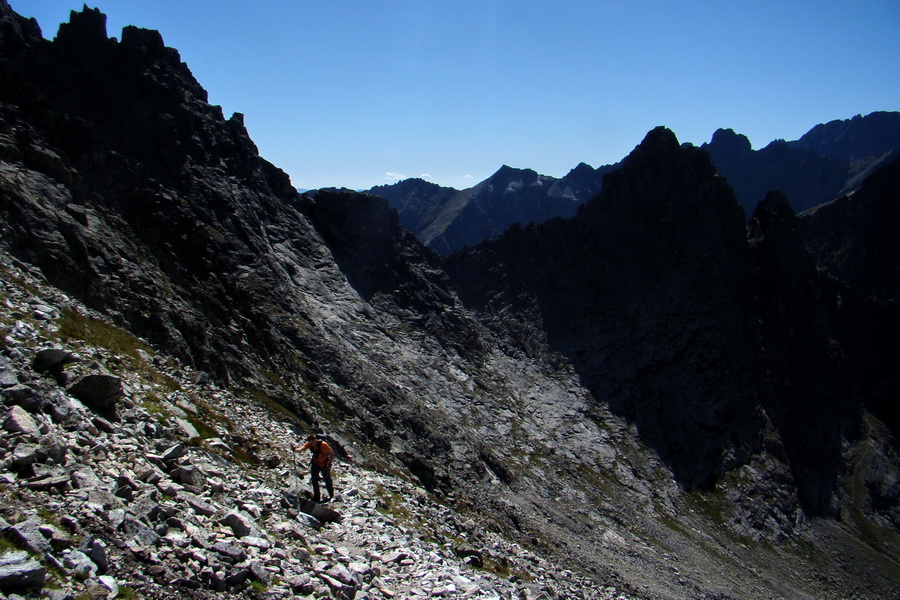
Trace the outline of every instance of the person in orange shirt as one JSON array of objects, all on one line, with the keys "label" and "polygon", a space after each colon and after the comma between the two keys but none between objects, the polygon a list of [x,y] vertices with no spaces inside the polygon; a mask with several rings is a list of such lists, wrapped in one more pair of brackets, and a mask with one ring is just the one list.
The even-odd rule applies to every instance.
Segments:
[{"label": "person in orange shirt", "polygon": [[328,443],[318,438],[315,435],[311,434],[307,437],[307,441],[296,451],[302,452],[306,450],[310,450],[312,454],[310,467],[311,471],[311,482],[313,489],[313,500],[318,503],[321,497],[320,492],[319,478],[321,476],[324,481],[328,495],[328,500],[333,499],[334,495],[331,473],[331,468],[334,455],[334,451]]}]

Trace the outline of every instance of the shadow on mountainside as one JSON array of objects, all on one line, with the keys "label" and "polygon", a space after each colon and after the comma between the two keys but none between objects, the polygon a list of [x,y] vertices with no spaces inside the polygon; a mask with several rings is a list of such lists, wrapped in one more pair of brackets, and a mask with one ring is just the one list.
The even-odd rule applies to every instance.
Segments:
[{"label": "shadow on mountainside", "polygon": [[[544,351],[565,355],[595,398],[635,425],[643,441],[658,454],[684,488],[711,488],[723,474],[763,450],[790,464],[803,508],[810,514],[837,516],[836,492],[842,461],[842,445],[858,437],[863,404],[869,404],[868,388],[899,390],[891,376],[860,368],[877,345],[863,342],[854,327],[872,328],[873,322],[853,319],[861,312],[839,304],[854,295],[839,283],[821,276],[798,234],[796,219],[782,194],[767,198],[751,223],[750,242],[740,207],[726,181],[717,175],[704,150],[680,146],[672,133],[662,128],[652,131],[616,171],[606,176],[602,190],[571,221],[555,220],[536,227],[513,227],[499,239],[449,257],[447,267],[465,305],[481,312],[526,352],[541,353],[537,339],[543,339]],[[898,322],[891,316],[883,325],[890,329]],[[879,381],[860,385],[866,375]],[[777,435],[767,433],[770,422]]]}]

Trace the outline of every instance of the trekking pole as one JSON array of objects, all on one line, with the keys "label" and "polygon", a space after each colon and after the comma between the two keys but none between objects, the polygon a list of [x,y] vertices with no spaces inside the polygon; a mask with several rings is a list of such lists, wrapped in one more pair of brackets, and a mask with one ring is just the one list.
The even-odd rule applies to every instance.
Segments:
[{"label": "trekking pole", "polygon": [[293,464],[292,473],[293,487],[293,491],[299,496],[299,487],[297,479],[297,467],[296,452],[296,448],[292,445]]}]

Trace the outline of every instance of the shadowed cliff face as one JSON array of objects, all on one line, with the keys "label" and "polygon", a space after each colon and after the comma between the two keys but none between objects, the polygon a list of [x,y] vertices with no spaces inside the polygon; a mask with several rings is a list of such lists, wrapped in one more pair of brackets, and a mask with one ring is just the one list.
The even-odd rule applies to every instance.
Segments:
[{"label": "shadowed cliff face", "polygon": [[747,232],[735,196],[711,166],[705,152],[679,145],[670,131],[653,130],[617,170],[606,177],[601,193],[584,206],[575,219],[510,231],[497,240],[450,257],[449,269],[463,301],[529,353],[564,354],[597,400],[635,424],[642,440],[656,451],[684,487],[705,487],[764,447],[766,422],[776,429],[778,444],[765,446],[789,462],[801,504],[811,514],[838,515],[837,481],[844,462],[842,447],[858,437],[864,403],[892,428],[896,420],[884,396],[899,389],[885,362],[895,356],[883,343],[899,322],[892,308],[868,303],[850,289],[820,273],[802,240],[786,197],[773,193],[760,205]]},{"label": "shadowed cliff face", "polygon": [[863,397],[868,407],[890,427],[895,436],[900,437],[900,406],[896,401],[900,388],[900,374],[894,365],[900,364],[900,316],[900,240],[896,233],[896,224],[900,219],[900,160],[895,160],[869,177],[856,192],[797,216],[797,225],[806,245],[822,270],[841,284],[841,301],[835,319],[836,337],[840,340],[864,393]]},{"label": "shadowed cliff face", "polygon": [[679,146],[674,134],[662,128],[652,131],[616,171],[606,176],[601,193],[584,206],[576,218],[527,229],[514,229],[495,242],[450,258],[450,270],[467,305],[509,315],[535,315],[551,349],[570,358],[596,399],[635,422],[644,441],[657,450],[683,484],[692,488],[713,479],[729,464],[742,459],[755,447],[759,421],[756,406],[756,384],[748,368],[757,342],[752,324],[754,298],[748,282],[750,264],[741,212],[729,187],[717,176],[704,152]]},{"label": "shadowed cliff face", "polygon": [[[246,313],[245,333],[234,322],[229,296],[259,307],[258,289],[247,282],[264,270],[281,276],[282,269],[263,259],[280,223],[292,221],[309,228],[293,201],[289,178],[259,157],[238,115],[225,121],[219,108],[206,103],[206,95],[173,49],[164,47],[159,33],[128,27],[119,43],[106,37],[104,14],[86,9],[61,28],[55,43],[23,35],[19,57],[0,64],[5,84],[2,92],[5,151],[22,161],[22,167],[40,174],[42,178],[10,178],[3,203],[7,241],[23,259],[39,266],[52,282],[101,310],[114,305],[123,323],[185,360],[228,379],[240,377],[239,360],[222,360],[222,356],[239,356],[240,339],[246,335],[266,346],[258,327],[268,319],[256,308]],[[10,161],[9,170],[22,170]]]},{"label": "shadowed cliff face", "polygon": [[771,192],[757,207],[749,226],[749,236],[753,257],[755,283],[760,306],[761,362],[764,368],[762,404],[783,441],[805,507],[812,513],[837,515],[839,509],[835,495],[843,441],[856,436],[862,413],[862,404],[842,347],[836,340],[834,323],[838,310],[839,288],[820,275],[799,234],[796,219],[785,195]]},{"label": "shadowed cliff face", "polygon": [[720,129],[715,132],[710,143],[701,146],[708,151],[717,170],[725,176],[732,187],[748,218],[752,217],[756,206],[770,190],[776,190],[786,195],[790,205],[796,211],[804,211],[856,190],[867,177],[896,158],[900,149],[900,112],[875,112],[865,116],[857,116],[852,119],[818,125],[796,141],[775,140],[760,150],[752,151],[749,139],[729,129]]}]

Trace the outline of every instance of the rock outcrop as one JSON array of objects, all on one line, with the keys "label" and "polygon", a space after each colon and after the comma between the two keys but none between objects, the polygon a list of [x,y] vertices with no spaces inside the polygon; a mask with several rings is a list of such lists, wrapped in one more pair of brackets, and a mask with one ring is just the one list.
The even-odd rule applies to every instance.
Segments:
[{"label": "rock outcrop", "polygon": [[740,461],[755,448],[759,418],[755,411],[755,384],[746,366],[752,360],[755,341],[752,328],[752,293],[748,283],[749,263],[742,217],[729,187],[717,176],[704,152],[681,148],[672,133],[661,128],[653,131],[617,170],[606,177],[603,190],[570,221],[555,221],[538,228],[513,229],[496,242],[450,258],[451,271],[467,304],[529,321],[522,343],[534,338],[532,327],[545,332],[548,348],[569,358],[596,399],[636,424],[642,438],[670,464],[677,478],[688,487],[700,486],[722,474],[726,461]]},{"label": "rock outcrop", "polygon": [[858,375],[857,380],[866,390],[864,397],[870,409],[889,425],[894,435],[900,437],[900,411],[892,397],[900,384],[897,371],[892,367],[900,358],[900,351],[894,341],[900,333],[897,314],[900,309],[900,245],[890,226],[900,218],[897,191],[900,187],[900,160],[895,160],[877,171],[863,183],[857,192],[798,215],[797,225],[804,242],[821,269],[840,284],[840,307],[834,320],[837,334]]}]

